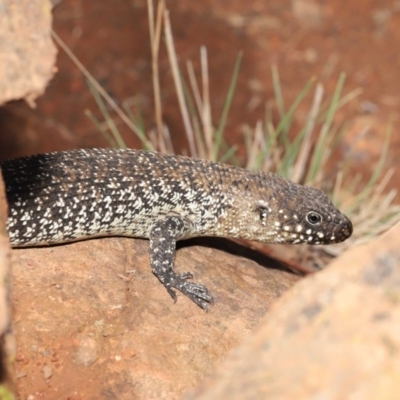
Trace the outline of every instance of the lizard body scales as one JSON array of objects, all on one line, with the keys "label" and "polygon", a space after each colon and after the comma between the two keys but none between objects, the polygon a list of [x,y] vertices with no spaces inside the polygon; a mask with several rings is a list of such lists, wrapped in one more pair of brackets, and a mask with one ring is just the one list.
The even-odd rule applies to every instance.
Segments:
[{"label": "lizard body scales", "polygon": [[325,244],[341,242],[352,234],[352,225],[348,218],[334,207],[324,192],[317,189],[292,183],[273,173],[247,170],[223,164],[180,156],[134,150],[91,149],[43,154],[7,161],[0,163],[6,187],[6,194],[9,205],[8,232],[13,247],[34,246],[62,243],[100,236],[123,236],[148,238],[150,242],[150,259],[153,272],[164,285],[172,297],[176,300],[175,287],[204,309],[213,300],[207,289],[188,280],[193,276],[189,273],[177,274],[173,271],[176,241],[195,236],[216,236],[241,238],[272,243],[294,243]]}]

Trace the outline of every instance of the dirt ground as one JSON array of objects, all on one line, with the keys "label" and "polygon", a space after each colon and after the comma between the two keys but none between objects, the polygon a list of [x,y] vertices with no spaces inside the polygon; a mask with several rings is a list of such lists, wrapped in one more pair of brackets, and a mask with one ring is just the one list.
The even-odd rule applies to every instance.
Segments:
[{"label": "dirt ground", "polygon": [[[229,142],[234,143],[241,139],[243,123],[252,126],[264,116],[265,103],[272,100],[271,65],[277,64],[287,106],[313,75],[323,83],[328,95],[332,93],[341,72],[347,73],[345,94],[360,87],[364,92],[338,113],[337,120],[349,124],[348,144],[368,126],[368,133],[358,142],[354,165],[368,173],[373,169],[389,117],[394,115],[395,127],[388,163],[396,167],[399,161],[400,143],[398,115],[400,100],[400,81],[398,77],[400,57],[396,50],[400,43],[400,2],[360,0],[356,2],[300,0],[284,1],[279,0],[243,2],[237,1],[214,1],[190,2],[177,0],[168,2],[177,51],[182,70],[187,60],[191,60],[198,66],[200,45],[206,45],[208,52],[211,88],[212,111],[215,125],[219,119],[236,57],[240,51],[245,52],[237,88],[228,122],[226,137]],[[60,1],[54,8],[54,29],[113,98],[121,102],[127,100],[137,105],[148,129],[154,125],[151,77],[151,65],[146,0],[116,0],[111,7],[108,1],[86,2],[79,0]],[[58,73],[34,110],[21,103],[15,103],[0,109],[0,159],[46,151],[108,145],[82,111],[87,108],[98,114],[97,108],[81,74],[61,50],[58,57]],[[165,51],[161,51],[160,63],[165,119],[177,148],[184,148],[183,127]],[[308,108],[304,106],[296,116],[296,123],[302,124]],[[128,132],[125,138],[130,146],[139,146],[138,141]],[[391,185],[397,186],[398,176]]]}]

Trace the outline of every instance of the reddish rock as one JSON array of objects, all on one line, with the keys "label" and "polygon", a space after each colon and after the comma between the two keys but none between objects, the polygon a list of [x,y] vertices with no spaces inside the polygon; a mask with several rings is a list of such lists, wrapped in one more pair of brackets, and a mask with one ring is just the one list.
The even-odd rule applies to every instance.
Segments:
[{"label": "reddish rock", "polygon": [[244,344],[237,348],[219,369],[218,373],[194,395],[189,399],[270,399],[332,399],[395,400],[399,398],[400,386],[400,254],[398,243],[400,224],[394,229],[368,245],[356,247],[333,262],[331,267],[302,281],[277,301],[258,330],[248,338]]},{"label": "reddish rock", "polygon": [[15,357],[15,338],[12,331],[11,322],[11,284],[10,261],[10,248],[6,230],[7,206],[6,204],[4,185],[0,169],[0,348],[0,372],[0,398],[5,398],[7,391],[11,389],[14,385],[14,367],[12,363]]},{"label": "reddish rock", "polygon": [[119,238],[108,238],[46,248],[14,250],[12,255],[14,282],[14,318],[18,342],[17,374],[24,377],[18,380],[18,392],[22,399],[39,392],[49,399],[76,398],[161,399],[176,399],[189,389],[193,389],[209,372],[214,370],[229,351],[247,337],[266,313],[274,300],[297,281],[298,277],[276,269],[265,268],[248,258],[238,257],[216,249],[196,246],[179,249],[177,253],[176,271],[192,271],[196,282],[206,285],[214,297],[215,305],[207,314],[180,293],[176,305],[151,271],[148,256],[148,241]]},{"label": "reddish rock", "polygon": [[30,105],[34,105],[34,100],[43,93],[48,83],[55,72],[54,66],[55,62],[56,50],[51,38],[51,25],[52,21],[50,0],[23,0],[17,1],[3,0],[0,9],[0,55],[1,59],[0,66],[0,104],[17,99],[25,99]]}]

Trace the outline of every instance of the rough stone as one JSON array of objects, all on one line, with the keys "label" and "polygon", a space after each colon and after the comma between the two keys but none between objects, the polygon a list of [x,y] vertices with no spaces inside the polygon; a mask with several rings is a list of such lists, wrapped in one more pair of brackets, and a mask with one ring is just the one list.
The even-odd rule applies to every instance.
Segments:
[{"label": "rough stone", "polygon": [[394,400],[399,398],[400,386],[400,254],[398,243],[400,227],[399,223],[395,228],[370,244],[356,247],[334,261],[328,269],[307,278],[294,287],[275,303],[260,328],[229,356],[217,373],[194,394],[190,395],[189,399],[270,399],[315,399]]},{"label": "rough stone", "polygon": [[14,372],[14,366],[12,362],[15,357],[15,339],[11,325],[11,284],[10,261],[10,247],[6,231],[7,209],[4,186],[0,169],[0,398],[7,393],[13,388],[15,380]]},{"label": "rough stone", "polygon": [[[14,318],[18,340],[17,374],[24,378],[18,379],[18,393],[22,399],[39,392],[51,399],[70,398],[171,399],[180,398],[187,390],[195,388],[208,373],[216,368],[229,351],[247,337],[267,312],[272,302],[300,278],[295,275],[276,269],[262,267],[272,264],[267,258],[258,259],[256,253],[226,241],[213,240],[208,243],[229,251],[199,246],[199,241],[192,242],[195,246],[179,248],[175,264],[177,272],[192,271],[196,282],[206,285],[214,297],[215,305],[207,314],[179,292],[176,305],[151,271],[148,255],[148,241],[123,238],[107,238],[45,248],[17,249],[12,252],[14,284]],[[51,367],[51,379],[44,379],[44,366]],[[228,253],[244,253],[245,258]]]},{"label": "rough stone", "polygon": [[56,49],[51,39],[51,9],[52,5],[50,0],[2,0],[0,7],[0,104],[17,99],[25,99],[30,105],[34,106],[34,100],[43,93],[47,84],[55,72],[54,66],[56,53]]}]

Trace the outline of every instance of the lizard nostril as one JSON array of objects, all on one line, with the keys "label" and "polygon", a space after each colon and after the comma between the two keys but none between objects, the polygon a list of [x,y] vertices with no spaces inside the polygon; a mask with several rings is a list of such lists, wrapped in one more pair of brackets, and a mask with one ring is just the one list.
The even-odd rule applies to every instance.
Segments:
[{"label": "lizard nostril", "polygon": [[352,235],[353,231],[353,226],[350,220],[348,220],[346,227],[344,231],[344,232],[346,236],[346,238],[348,238]]}]

